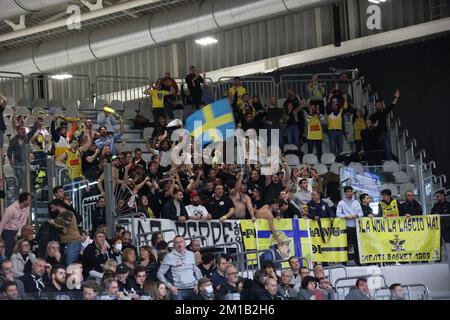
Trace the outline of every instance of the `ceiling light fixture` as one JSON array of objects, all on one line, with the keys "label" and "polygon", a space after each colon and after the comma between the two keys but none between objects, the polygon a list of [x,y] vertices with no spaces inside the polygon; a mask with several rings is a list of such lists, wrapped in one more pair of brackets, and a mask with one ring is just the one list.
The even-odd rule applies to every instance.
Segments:
[{"label": "ceiling light fixture", "polygon": [[53,79],[62,80],[69,79],[73,78],[73,75],[66,73],[63,73],[61,74],[52,75],[51,78]]},{"label": "ceiling light fixture", "polygon": [[218,40],[212,37],[206,37],[199,39],[195,40],[195,41],[197,44],[205,46],[217,43],[218,41]]}]

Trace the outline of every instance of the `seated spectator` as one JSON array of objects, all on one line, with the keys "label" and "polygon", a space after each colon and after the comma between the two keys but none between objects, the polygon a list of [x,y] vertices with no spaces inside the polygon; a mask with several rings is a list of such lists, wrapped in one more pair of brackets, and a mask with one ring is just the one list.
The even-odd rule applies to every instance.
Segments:
[{"label": "seated spectator", "polygon": [[213,273],[215,269],[214,270],[215,264],[215,256],[211,253],[206,253],[202,254],[201,263],[197,265],[203,276],[209,279],[211,279]]},{"label": "seated spectator", "polygon": [[145,294],[144,288],[144,284],[146,280],[147,276],[145,267],[138,266],[135,270],[134,281],[136,284],[137,292],[135,293],[140,296]]},{"label": "seated spectator", "polygon": [[387,189],[385,189],[381,191],[382,199],[379,204],[379,213],[380,211],[382,217],[387,218],[395,218],[399,216],[399,206],[397,200],[393,199],[391,190]]},{"label": "seated spectator", "polygon": [[11,256],[11,261],[13,264],[14,272],[18,278],[26,274],[31,274],[32,264],[36,259],[36,257],[30,250],[30,243],[23,239],[17,241],[13,252],[14,252]]},{"label": "seated spectator", "polygon": [[286,191],[288,192],[289,196],[289,198],[293,196],[297,191],[298,182],[299,174],[300,176],[299,168],[292,168],[290,178],[286,185]]},{"label": "seated spectator", "polygon": [[6,281],[1,285],[0,286],[0,300],[21,300],[16,283],[12,281]]},{"label": "seated spectator", "polygon": [[147,277],[153,281],[157,282],[157,273],[159,266],[157,259],[157,255],[154,251],[154,249],[147,245],[140,247],[140,254],[139,267],[144,267],[147,273]]},{"label": "seated spectator", "polygon": [[223,285],[226,281],[226,279],[224,273],[227,267],[228,267],[228,263],[225,257],[221,256],[219,256],[216,261],[216,270],[212,273],[211,280],[212,283],[215,290],[219,290],[221,285]]},{"label": "seated spectator", "polygon": [[300,263],[297,257],[293,256],[291,256],[288,260],[289,265],[292,273],[291,277],[291,281],[290,283],[293,288],[297,286],[298,287],[300,287],[301,282]]},{"label": "seated spectator", "polygon": [[198,192],[194,191],[190,193],[190,198],[191,204],[185,207],[188,215],[188,219],[193,220],[211,220],[212,216],[208,212],[206,208],[202,205],[201,204],[201,200],[199,196]]},{"label": "seated spectator", "polygon": [[308,206],[308,211],[307,216],[309,219],[316,220],[316,221],[323,218],[334,218],[334,214],[326,202],[324,202],[321,198],[321,194],[317,191],[312,191],[311,196],[312,200],[307,204]]},{"label": "seated spectator", "polygon": [[316,289],[317,281],[318,280],[314,277],[310,276],[306,276],[306,277],[302,279],[301,287],[297,296],[298,300],[324,300],[324,295],[321,291]]},{"label": "seated spectator", "polygon": [[259,300],[285,300],[285,299],[278,291],[277,282],[275,279],[271,278],[267,278],[264,283],[264,287],[265,289],[261,295],[260,294]]},{"label": "seated spectator", "polygon": [[55,241],[50,241],[47,246],[47,250],[45,258],[46,262],[50,264],[53,267],[57,265],[62,265],[62,257],[61,255],[59,242]]},{"label": "seated spectator", "polygon": [[100,296],[99,296],[98,300],[130,300],[130,298],[126,297],[123,292],[120,292],[119,289],[118,281],[116,279],[110,278],[112,279],[106,279],[103,283],[104,293]]},{"label": "seated spectator", "polygon": [[334,300],[335,294],[335,290],[331,284],[331,283],[328,277],[323,277],[319,278],[319,290],[321,290],[324,295],[324,300]]},{"label": "seated spectator", "polygon": [[46,297],[50,300],[70,300],[70,296],[64,293],[68,291],[66,284],[66,271],[63,265],[56,265],[51,268],[50,275],[51,282],[43,289]]},{"label": "seated spectator", "polygon": [[292,276],[292,271],[288,269],[282,271],[281,276],[281,280],[279,284],[278,285],[278,291],[280,295],[284,298],[284,300],[295,297],[296,295],[292,285],[291,286]]},{"label": "seated spectator", "polygon": [[21,277],[19,279],[23,282],[24,288],[25,293],[38,294],[46,287],[46,283],[44,283],[44,279],[43,277],[45,273],[46,266],[49,266],[44,259],[38,258],[32,263],[32,269],[31,273],[25,274]]},{"label": "seated spectator", "polygon": [[156,217],[156,215],[154,213],[154,212],[149,204],[149,200],[147,196],[146,195],[142,195],[139,199],[139,206],[138,211],[144,213],[144,214],[146,218],[155,219]]},{"label": "seated spectator", "polygon": [[150,282],[149,286],[150,288],[150,297],[154,300],[171,300],[171,294],[164,283],[157,281],[159,282]]},{"label": "seated spectator", "polygon": [[138,289],[135,280],[135,278],[130,274],[131,270],[128,266],[124,264],[121,264],[117,266],[116,271],[116,276],[118,283],[119,288],[119,292],[121,292],[127,297],[134,300],[140,299],[139,298],[137,294]]},{"label": "seated spectator", "polygon": [[159,242],[164,240],[164,237],[162,232],[158,231],[152,233],[151,242],[152,247],[155,248]]},{"label": "seated spectator", "polygon": [[95,281],[91,280],[87,281],[83,284],[83,300],[97,300],[98,294],[100,293],[101,289],[101,285]]},{"label": "seated spectator", "polygon": [[126,265],[129,269],[130,276],[133,276],[134,274],[134,270],[136,266],[137,258],[137,256],[135,252],[132,248],[127,248],[123,250],[122,255],[122,264]]},{"label": "seated spectator", "polygon": [[201,244],[200,240],[196,239],[193,239],[189,245],[188,248],[188,250],[192,251],[193,253],[200,252],[201,248]]},{"label": "seated spectator", "polygon": [[370,206],[371,199],[369,195],[366,193],[364,193],[360,195],[361,208],[362,208],[364,218],[365,217],[374,217],[373,210]]},{"label": "seated spectator", "polygon": [[82,255],[84,251],[84,250],[87,246],[93,242],[93,241],[90,237],[87,231],[86,230],[82,230],[80,231],[81,237],[81,244],[82,246],[80,251],[80,255]]},{"label": "seated spectator", "polygon": [[416,215],[422,215],[422,207],[420,203],[416,200],[414,198],[414,193],[411,191],[406,191],[405,194],[405,202],[401,203],[399,208],[400,212],[400,216],[405,216],[409,218],[410,217]]},{"label": "seated spectator", "polygon": [[124,250],[122,240],[123,239],[119,236],[115,236],[111,239],[110,243],[110,247],[113,255],[111,258],[111,259],[115,259],[119,264],[122,263],[122,255]]},{"label": "seated spectator", "polygon": [[390,300],[406,300],[405,292],[404,291],[400,283],[394,283],[389,287],[390,293]]},{"label": "seated spectator", "polygon": [[215,296],[211,281],[207,278],[201,278],[198,282],[198,292],[193,298],[193,300],[215,300]]},{"label": "seated spectator", "polygon": [[16,277],[13,266],[12,262],[6,259],[1,262],[0,263],[0,286],[5,282],[10,281],[14,282],[16,285],[20,298],[25,298],[26,296],[24,289],[24,286],[22,281]]},{"label": "seated spectator", "polygon": [[129,248],[134,250],[135,255],[137,258],[138,252],[138,251],[136,247],[131,243],[132,239],[131,232],[127,230],[121,233],[122,243],[122,252],[124,252],[124,250]]},{"label": "seated spectator", "polygon": [[281,216],[283,219],[287,219],[298,218],[302,216],[301,212],[291,201],[281,200],[280,199],[281,205]]},{"label": "seated spectator", "polygon": [[217,300],[241,300],[241,296],[240,291],[238,287],[239,274],[234,266],[229,266],[225,268],[224,273],[225,280],[217,291]]},{"label": "seated spectator", "polygon": [[163,208],[162,214],[162,218],[165,219],[182,222],[186,222],[188,215],[185,207],[183,203],[183,191],[179,190],[178,190],[174,192],[173,199],[165,204]]},{"label": "seated spectator", "polygon": [[310,271],[308,267],[304,266],[302,266],[299,271],[300,278],[296,283],[294,286],[294,290],[297,292],[299,292],[300,289],[302,284],[302,281],[305,277],[310,276]]},{"label": "seated spectator", "polygon": [[371,300],[367,283],[367,279],[365,278],[358,278],[356,282],[356,287],[350,289],[350,292],[345,296],[345,300]]},{"label": "seated spectator", "polygon": [[317,279],[318,280],[323,277],[325,277],[325,273],[324,269],[320,264],[316,264],[313,268],[313,273],[314,275]]},{"label": "seated spectator", "polygon": [[90,271],[94,270],[98,272],[103,272],[103,266],[108,259],[113,259],[114,255],[109,245],[106,240],[105,234],[103,232],[97,231],[94,237],[94,242],[87,246],[83,254],[83,272],[86,278],[88,276]]}]

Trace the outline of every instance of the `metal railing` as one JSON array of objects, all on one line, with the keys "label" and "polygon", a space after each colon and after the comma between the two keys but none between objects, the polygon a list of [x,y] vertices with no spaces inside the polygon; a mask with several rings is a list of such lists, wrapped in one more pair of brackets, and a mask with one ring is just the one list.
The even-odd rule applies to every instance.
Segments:
[{"label": "metal railing", "polygon": [[92,230],[92,214],[96,207],[97,202],[100,197],[100,195],[96,195],[96,196],[87,197],[82,200],[81,210],[82,222],[82,226],[84,230],[88,231]]},{"label": "metal railing", "polygon": [[[186,240],[184,241],[190,241],[188,245],[194,240],[198,239],[202,240],[202,246],[204,241],[208,247],[208,240],[205,236],[201,235],[199,236],[195,236],[183,238]],[[174,243],[174,240],[167,241],[168,247],[172,247],[170,245]],[[173,245],[172,246],[173,248]]]},{"label": "metal railing", "polygon": [[128,101],[139,101],[143,104],[149,104],[150,98],[142,93],[142,92],[152,84],[150,78],[144,77],[126,77],[116,76],[98,75],[95,80],[95,90],[96,98],[110,102],[114,100],[118,100],[123,102]]},{"label": "metal railing", "polygon": [[[274,77],[266,76],[248,76],[244,77],[240,77],[242,86],[246,89],[248,94],[252,96],[256,95],[260,96],[261,100],[266,100],[268,104],[272,96],[278,97],[277,91],[277,87],[276,82]],[[234,77],[220,77],[215,88],[215,95],[216,99],[220,99],[227,96],[231,87],[234,85],[233,82]]]},{"label": "metal railing", "polygon": [[[165,238],[164,235],[164,234],[169,233],[173,233],[176,235],[178,234],[176,230],[174,229],[165,229],[161,230],[158,230],[153,232],[139,233],[136,234],[135,243],[138,245],[142,245],[142,243],[148,244],[150,243],[151,245],[151,236],[155,233],[159,232],[163,234],[163,239]],[[140,239],[143,238],[145,237],[144,241]],[[147,239],[148,235],[150,239]]]},{"label": "metal railing", "polygon": [[350,289],[355,287],[355,283],[349,284],[340,285],[340,283],[345,281],[356,280],[360,278],[364,278],[368,281],[374,278],[379,278],[383,280],[383,284],[378,286],[374,288],[368,288],[370,289],[374,289],[388,287],[386,279],[384,275],[382,274],[376,274],[369,275],[365,274],[365,275],[347,277],[343,277],[336,279],[334,287],[335,287],[336,293],[338,300],[341,300],[341,298],[345,298],[345,295],[348,294],[348,293]]}]

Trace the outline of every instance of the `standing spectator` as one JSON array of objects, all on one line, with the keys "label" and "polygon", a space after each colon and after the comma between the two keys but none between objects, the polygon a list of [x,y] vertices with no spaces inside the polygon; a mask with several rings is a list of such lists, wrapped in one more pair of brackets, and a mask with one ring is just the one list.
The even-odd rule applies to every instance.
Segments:
[{"label": "standing spectator", "polygon": [[11,260],[13,264],[14,272],[18,278],[22,276],[26,273],[31,273],[31,269],[32,263],[36,260],[36,256],[31,252],[31,247],[29,242],[24,239],[20,239],[22,240],[17,241],[13,252],[14,252],[11,256]]},{"label": "standing spectator", "polygon": [[300,146],[299,120],[299,112],[301,111],[300,107],[295,108],[292,102],[288,102],[286,107],[284,109],[284,113],[283,117],[286,124],[288,143],[293,145]]},{"label": "standing spectator", "polygon": [[190,198],[191,204],[185,207],[188,214],[188,218],[191,220],[211,220],[211,214],[209,214],[206,208],[202,205],[201,204],[201,200],[197,191],[192,191],[190,195]]},{"label": "standing spectator", "polygon": [[57,218],[49,220],[49,223],[56,227],[60,232],[61,244],[65,246],[66,255],[65,260],[66,265],[69,265],[78,260],[78,256],[81,249],[81,236],[78,229],[76,218],[73,212],[67,209],[67,205],[59,199],[56,199],[51,202],[52,210],[58,212]]},{"label": "standing spectator", "polygon": [[157,244],[165,239],[162,232],[158,231],[157,231],[153,233],[152,232],[151,243],[154,249],[155,247],[156,249]]},{"label": "standing spectator", "polygon": [[175,191],[173,196],[173,200],[166,203],[163,208],[162,217],[164,219],[170,219],[170,220],[182,222],[186,222],[188,215],[185,207],[183,203],[183,191],[179,190],[178,190],[176,191]]},{"label": "standing spectator", "polygon": [[400,97],[400,92],[398,88],[394,94],[394,99],[391,105],[383,110],[383,101],[377,99],[375,107],[377,111],[369,117],[371,121],[377,129],[379,143],[383,148],[385,152],[385,160],[392,160],[392,152],[391,139],[389,133],[389,129],[387,126],[387,118],[389,114],[394,108],[397,104],[398,100]]},{"label": "standing spectator", "polygon": [[25,298],[26,296],[23,283],[17,276],[14,272],[14,267],[12,261],[8,260],[3,260],[0,264],[0,286],[5,282],[10,281],[14,282],[16,284],[19,295],[21,298]]},{"label": "standing spectator", "polygon": [[[102,109],[97,115],[97,124],[100,126],[105,126],[108,132],[114,132],[114,127],[117,123],[115,116],[115,112],[106,105],[102,106],[104,107],[108,107],[108,109]],[[109,111],[113,111],[114,113],[113,113]]]},{"label": "standing spectator", "polygon": [[373,210],[370,206],[371,199],[370,196],[366,193],[364,193],[360,195],[360,202],[364,217],[374,217]]},{"label": "standing spectator", "polygon": [[387,218],[395,218],[399,216],[399,206],[397,200],[393,199],[392,197],[392,193],[390,189],[385,189],[381,191],[382,199],[379,204],[379,208],[378,210],[381,214],[382,217]]},{"label": "standing spectator", "polygon": [[3,239],[1,237],[0,240],[0,263],[7,259],[5,255],[5,243]]},{"label": "standing spectator", "polygon": [[30,144],[32,145],[32,149],[34,158],[41,167],[46,167],[46,157],[49,150],[51,146],[50,134],[44,126],[44,119],[39,115],[36,119],[36,130],[34,134],[30,139]]},{"label": "standing spectator", "polygon": [[371,300],[371,298],[369,292],[367,280],[366,278],[358,278],[356,282],[356,287],[352,288],[349,293],[345,296],[345,300]]},{"label": "standing spectator", "polygon": [[4,95],[0,93],[0,148],[3,148],[4,140],[4,135],[6,131],[6,125],[4,120],[3,113],[6,108],[8,100]]},{"label": "standing spectator", "polygon": [[[267,109],[266,118],[265,116],[267,130],[268,145],[279,143],[278,146],[283,151],[283,142],[282,137],[281,128],[283,113],[283,107],[278,105],[276,96],[271,96],[271,102]],[[272,133],[279,136],[278,141],[272,141]]]},{"label": "standing spectator", "polygon": [[11,204],[5,211],[0,222],[0,231],[1,237],[5,242],[5,253],[6,257],[10,257],[12,253],[14,245],[16,239],[21,236],[20,232],[21,228],[25,225],[28,218],[30,214],[31,194],[27,192],[24,192],[19,195],[19,199]]},{"label": "standing spectator", "polygon": [[298,133],[300,137],[303,137],[304,135],[305,120],[303,114],[303,110],[306,106],[306,100],[297,95],[293,89],[288,89],[287,92],[287,98],[284,102],[282,107],[286,110],[287,108],[289,103],[292,103],[293,107],[294,110],[298,110],[297,113],[297,121]]},{"label": "standing spectator", "polygon": [[360,265],[359,258],[359,251],[356,230],[356,218],[359,218],[363,216],[362,208],[359,202],[353,199],[353,188],[350,186],[345,186],[344,188],[345,198],[338,203],[336,215],[339,218],[343,218],[347,220],[347,235],[348,243],[353,245],[355,258],[354,259],[357,265]]},{"label": "standing spectator", "polygon": [[343,107],[339,105],[337,98],[333,98],[330,103],[331,103],[330,109],[327,113],[328,127],[328,134],[330,146],[330,152],[334,154],[337,157],[343,150],[343,143],[345,131],[344,122],[343,111],[344,113]]},{"label": "standing spectator", "polygon": [[[197,283],[197,278],[195,262],[195,257],[192,252],[185,250],[185,239],[181,236],[177,236],[174,238],[173,251],[167,254],[161,264],[158,274],[158,279],[165,284],[173,295],[174,300],[191,300],[194,294],[194,288]],[[172,282],[169,281],[166,274],[170,272],[172,276]]]},{"label": "standing spectator", "polygon": [[211,283],[210,279],[206,278],[201,278],[198,282],[198,293],[194,296],[193,300],[215,300],[215,297],[214,290]]},{"label": "standing spectator", "polygon": [[214,193],[211,199],[207,200],[206,207],[207,211],[212,214],[212,219],[220,219],[221,222],[233,216],[234,214],[234,205],[232,201],[228,196],[224,195],[224,185],[217,184],[214,189]]},{"label": "standing spectator", "polygon": [[312,193],[308,189],[308,180],[306,179],[301,179],[299,182],[300,190],[292,196],[292,201],[303,214],[306,215],[307,213],[308,212],[304,210],[304,208],[311,200]]},{"label": "standing spectator", "polygon": [[307,203],[308,207],[308,211],[307,216],[310,219],[316,220],[316,221],[323,218],[334,218],[334,214],[328,204],[321,199],[321,194],[317,191],[313,191],[311,194],[311,201]]},{"label": "standing spectator", "polygon": [[[450,202],[446,200],[445,190],[440,190],[434,193],[436,202],[431,209],[430,214],[446,215],[450,214]],[[449,246],[450,240],[450,222],[449,217],[441,217],[441,228],[442,238],[446,245]]]},{"label": "standing spectator", "polygon": [[240,77],[235,77],[234,80],[234,84],[229,90],[229,98],[230,100],[237,99],[237,105],[240,109],[243,105],[243,97],[247,92],[246,88],[242,86]]},{"label": "standing spectator", "polygon": [[172,108],[168,106],[165,108],[165,97],[173,94],[174,92],[172,87],[171,91],[163,90],[162,87],[162,79],[158,79],[155,84],[153,88],[149,88],[144,91],[144,94],[151,96],[152,102],[154,119],[158,119],[161,116],[166,117],[166,113],[165,109],[166,109],[170,112],[167,112],[169,117],[173,119],[173,112]]},{"label": "standing spectator", "polygon": [[418,215],[422,215],[422,207],[420,203],[416,200],[414,198],[414,193],[410,190],[405,192],[405,202],[401,203],[399,208],[400,212],[400,216],[405,216],[409,218],[411,216]]},{"label": "standing spectator", "polygon": [[25,274],[19,279],[23,282],[24,286],[25,293],[35,293],[39,294],[46,286],[43,277],[45,273],[45,269],[48,264],[43,259],[39,258],[32,262],[32,272],[28,274]]},{"label": "standing spectator", "polygon": [[111,152],[112,155],[116,155],[116,149],[115,145],[121,138],[125,132],[124,122],[122,118],[120,120],[120,128],[118,133],[114,133],[114,131],[110,133],[109,134],[108,130],[106,126],[100,126],[98,132],[99,130],[99,135],[97,139],[95,141],[96,146],[101,149],[102,149],[107,146]]},{"label": "standing spectator", "polygon": [[82,146],[79,146],[79,139],[74,136],[70,142],[70,146],[68,150],[60,155],[56,160],[56,164],[60,166],[65,167],[68,172],[68,176],[71,182],[79,181],[83,179],[82,160],[81,154],[89,149],[91,143],[90,136],[88,139],[88,143]]},{"label": "standing spectator", "polygon": [[165,90],[170,92],[170,94],[166,96],[164,96],[164,106],[165,112],[169,117],[170,119],[174,119],[174,113],[173,111],[176,106],[177,95],[179,90],[176,82],[171,76],[170,72],[168,71],[164,73],[164,78],[161,79],[161,90]]},{"label": "standing spectator", "polygon": [[131,248],[129,249],[133,249],[134,252],[136,257],[137,257],[138,253],[137,247],[135,246],[131,243],[132,239],[132,236],[130,231],[126,230],[121,233],[122,243],[122,252],[126,249]]},{"label": "standing spectator", "polygon": [[292,287],[298,286],[299,287],[301,283],[300,264],[300,263],[297,257],[293,256],[291,256],[288,261],[292,274],[291,281],[290,283]]},{"label": "standing spectator", "polygon": [[215,258],[213,254],[211,253],[205,253],[203,254],[202,255],[202,261],[200,265],[198,265],[198,267],[204,277],[211,279],[212,275],[214,271]]},{"label": "standing spectator", "polygon": [[291,284],[292,276],[292,271],[288,269],[282,271],[281,276],[281,280],[279,284],[278,285],[278,291],[281,296],[285,299],[292,298],[296,296],[292,286]]},{"label": "standing spectator", "polygon": [[97,230],[98,226],[105,224],[106,224],[106,200],[104,196],[100,196],[97,201],[95,209],[91,212],[92,229],[93,231]]},{"label": "standing spectator", "polygon": [[324,121],[324,116],[318,112],[318,106],[315,101],[314,103],[310,103],[310,108],[309,106],[310,113],[306,116],[307,128],[307,148],[308,153],[313,153],[314,147],[316,148],[317,156],[320,159],[322,155],[322,151],[323,131],[321,121]]},{"label": "standing spectator", "polygon": [[199,75],[195,66],[191,66],[190,68],[190,72],[191,73],[186,76],[185,81],[187,83],[189,92],[193,102],[197,109],[202,105],[201,96],[202,98],[202,89],[201,84],[204,84],[204,78],[200,75]]},{"label": "standing spectator", "polygon": [[325,84],[319,82],[319,78],[317,74],[316,74],[312,76],[311,82],[307,84],[307,89],[309,96],[308,98],[309,102],[313,102],[318,106],[318,110],[323,110],[324,106],[325,86]]},{"label": "standing spectator", "polygon": [[224,274],[226,269],[228,265],[228,263],[225,257],[221,256],[219,256],[216,262],[216,269],[212,274],[211,279],[214,289],[216,290],[220,289],[220,286],[224,284],[226,280]]},{"label": "standing spectator", "polygon": [[363,117],[362,112],[360,109],[354,109],[353,122],[353,126],[354,140],[357,154],[358,153],[363,150],[362,149],[362,139],[361,132],[366,129],[367,129],[366,122],[365,118]]},{"label": "standing spectator", "polygon": [[400,283],[394,283],[389,287],[390,293],[390,300],[406,300],[405,293]]}]

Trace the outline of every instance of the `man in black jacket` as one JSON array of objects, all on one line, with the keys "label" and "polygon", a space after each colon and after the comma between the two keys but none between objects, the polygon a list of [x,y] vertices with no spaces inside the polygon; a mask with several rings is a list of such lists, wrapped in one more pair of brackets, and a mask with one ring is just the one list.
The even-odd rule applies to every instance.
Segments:
[{"label": "man in black jacket", "polygon": [[225,269],[224,274],[226,282],[220,286],[216,296],[218,300],[241,300],[241,296],[238,287],[239,274],[234,266],[230,266]]},{"label": "man in black jacket", "polygon": [[383,110],[383,103],[380,99],[376,103],[376,112],[370,116],[370,119],[377,129],[379,136],[379,141],[382,146],[384,146],[385,154],[385,160],[392,160],[392,150],[391,141],[389,133],[389,129],[387,126],[387,118],[389,114],[393,109],[396,105],[400,96],[400,92],[398,88],[394,94],[394,99],[391,105]]},{"label": "man in black jacket", "polygon": [[[435,198],[436,202],[433,206],[430,213],[431,214],[447,215],[450,214],[450,202],[446,201],[446,195],[444,190],[440,190],[435,193]],[[450,243],[450,217],[446,216],[447,217],[441,217],[441,230],[442,237],[445,243]]]},{"label": "man in black jacket", "polygon": [[105,197],[102,196],[101,195],[97,201],[96,207],[91,213],[92,225],[92,229],[95,233],[95,231],[99,225],[106,224],[106,202]]},{"label": "man in black jacket", "polygon": [[83,253],[83,275],[86,279],[89,275],[89,271],[94,270],[99,272],[103,272],[103,266],[106,261],[110,259],[114,259],[114,255],[107,241],[104,233],[97,231],[94,237],[94,241],[86,247]]},{"label": "man in black jacket", "polygon": [[361,207],[363,212],[363,216],[366,217],[373,217],[373,210],[370,206],[371,199],[369,195],[366,193],[364,193],[360,195],[360,199]]},{"label": "man in black jacket", "polygon": [[405,202],[401,203],[399,207],[400,212],[400,216],[404,216],[408,217],[416,215],[422,215],[422,208],[420,203],[414,199],[414,195],[412,191],[406,191],[405,194]]},{"label": "man in black jacket", "polygon": [[45,273],[45,268],[50,265],[43,259],[39,258],[32,262],[32,270],[31,274],[24,274],[20,279],[23,283],[25,292],[31,294],[37,294],[39,295],[42,290],[46,287],[46,283],[44,281],[43,277]]},{"label": "man in black jacket", "polygon": [[278,291],[277,281],[275,279],[271,278],[267,278],[264,283],[265,289],[263,293],[261,295],[258,300],[285,300],[285,299]]},{"label": "man in black jacket", "polygon": [[71,300],[71,298],[68,294],[68,289],[66,285],[66,273],[65,268],[61,265],[56,265],[51,269],[50,274],[51,282],[43,289],[44,295],[47,299],[52,300]]},{"label": "man in black jacket", "polygon": [[180,190],[176,190],[178,191],[175,191],[173,196],[173,200],[166,203],[163,208],[162,217],[164,219],[169,219],[174,221],[185,222],[186,222],[188,215],[185,207],[183,203],[183,192]]}]

